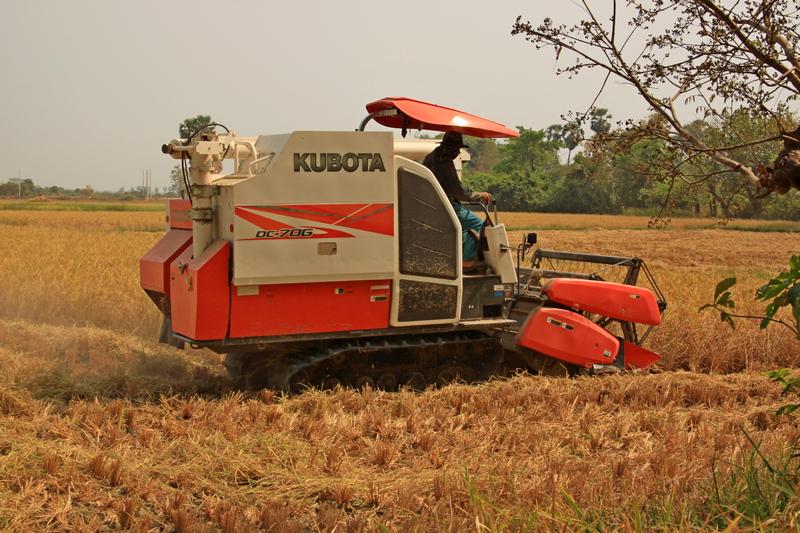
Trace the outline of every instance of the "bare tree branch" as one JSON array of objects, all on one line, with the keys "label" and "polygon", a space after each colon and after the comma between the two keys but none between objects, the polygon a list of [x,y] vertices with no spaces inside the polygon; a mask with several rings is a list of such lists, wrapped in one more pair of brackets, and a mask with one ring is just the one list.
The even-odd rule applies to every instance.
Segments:
[{"label": "bare tree branch", "polygon": [[[784,193],[793,187],[800,189],[800,128],[787,134],[780,118],[785,116],[786,102],[800,97],[800,56],[798,52],[798,9],[792,0],[737,1],[711,0],[629,0],[621,7],[616,0],[608,0],[611,17],[607,22],[598,15],[598,2],[580,1],[585,18],[572,25],[558,25],[547,17],[537,24],[517,18],[511,34],[521,35],[538,49],[550,47],[573,54],[577,61],[559,68],[558,73],[573,76],[596,67],[607,71],[600,93],[611,76],[631,87],[665,123],[646,132],[668,143],[680,154],[701,156],[714,164],[706,169],[710,178],[733,171],[745,181],[763,189]],[[772,143],[781,138],[770,132],[761,139],[718,139],[714,141],[700,137],[681,120],[678,102],[698,105],[694,111],[705,118],[712,117],[722,123],[734,117],[733,110],[744,108],[760,113],[774,124],[769,130],[783,132],[784,149],[772,165],[766,167],[761,161],[745,162],[751,152],[742,149],[765,143]],[[627,59],[623,49],[637,30],[645,35],[642,50],[633,58]],[[631,27],[631,33],[621,46],[617,42],[617,29],[625,24]],[[650,128],[644,122],[630,128]],[[672,95],[664,96],[664,89],[670,87]]]}]

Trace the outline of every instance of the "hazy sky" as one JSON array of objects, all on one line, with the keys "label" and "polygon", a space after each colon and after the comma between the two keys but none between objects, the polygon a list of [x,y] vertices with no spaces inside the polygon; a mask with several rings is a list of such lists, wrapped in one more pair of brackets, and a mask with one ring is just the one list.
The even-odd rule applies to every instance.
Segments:
[{"label": "hazy sky", "polygon": [[[510,125],[542,128],[558,121],[568,109],[586,109],[599,87],[600,79],[585,77],[575,81],[556,76],[553,51],[537,51],[520,37],[510,37],[510,29],[517,15],[536,20],[549,16],[559,20],[574,20],[579,12],[573,2],[551,1],[406,0],[402,2],[360,1],[134,1],[1,1],[0,10],[0,181],[16,176],[19,169],[38,184],[113,190],[140,184],[142,169],[151,168],[153,186],[166,186],[173,161],[160,153],[160,145],[176,136],[177,125],[186,117],[207,113],[244,136],[306,129],[353,130],[366,113],[364,104],[385,96],[405,96],[454,107]],[[598,103],[610,109],[615,119],[644,115],[644,106],[624,88],[612,85]]]}]

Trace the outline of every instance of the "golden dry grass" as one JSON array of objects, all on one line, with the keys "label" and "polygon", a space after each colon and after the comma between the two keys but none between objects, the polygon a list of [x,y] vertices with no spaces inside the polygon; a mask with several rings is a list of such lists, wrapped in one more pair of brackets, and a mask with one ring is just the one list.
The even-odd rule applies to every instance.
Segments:
[{"label": "golden dry grass", "polygon": [[[652,218],[647,216],[625,215],[613,215],[534,213],[512,212],[499,212],[499,220],[511,229],[534,229],[538,228],[561,229],[647,229],[651,227]],[[737,219],[726,221],[714,218],[685,218],[678,217],[667,219],[668,224],[664,226],[663,222],[657,223],[654,228],[683,229],[712,229],[718,227],[722,229],[750,229],[756,231],[800,231],[800,221]]]},{"label": "golden dry grass", "polygon": [[163,232],[166,224],[164,212],[131,212],[97,211],[93,212],[81,211],[30,211],[0,210],[0,226],[7,227],[34,227],[38,228],[78,230],[87,232],[100,231],[123,231]]},{"label": "golden dry grass", "polygon": [[55,326],[27,321],[0,320],[0,367],[2,371],[1,384],[23,388],[34,397],[67,401],[74,397],[126,397],[132,400],[148,400],[163,394],[181,393],[186,394],[217,392],[230,387],[230,382],[221,364],[221,356],[205,350],[186,352],[157,343],[155,339],[93,327]]},{"label": "golden dry grass", "polygon": [[[664,323],[650,339],[664,357],[658,373],[597,378],[564,379],[523,376],[479,386],[455,385],[419,394],[340,390],[279,399],[267,392],[247,396],[232,390],[217,356],[206,351],[182,352],[154,343],[159,314],[137,286],[138,258],[160,237],[147,226],[162,224],[160,213],[0,212],[0,431],[0,530],[97,530],[346,531],[374,530],[411,531],[626,529],[713,529],[726,523],[711,500],[714,471],[723,487],[751,451],[743,431],[759,440],[768,454],[799,437],[796,423],[773,416],[781,401],[779,388],[756,372],[781,366],[800,367],[798,343],[780,329],[759,330],[745,323],[733,331],[696,308],[710,299],[715,281],[730,274],[740,276],[742,309],[757,311],[746,295],[784,265],[798,244],[797,234],[685,229],[653,230],[554,230],[540,233],[542,247],[641,256],[648,261],[671,304]],[[789,527],[790,513],[769,527]],[[557,215],[564,224],[574,223],[572,216]]]},{"label": "golden dry grass", "polygon": [[164,396],[153,402],[79,400],[62,407],[31,400],[20,389],[0,389],[0,458],[0,524],[10,529],[99,530],[129,526],[138,531],[161,529],[251,531],[260,528],[282,531],[376,530],[382,525],[393,531],[448,531],[520,529],[571,529],[593,523],[599,528],[633,528],[637,513],[644,524],[709,524],[713,466],[722,480],[749,452],[742,430],[761,441],[765,453],[798,436],[797,425],[773,416],[779,389],[762,377],[743,374],[718,378],[682,372],[656,375],[572,380],[524,377],[474,387],[456,385],[422,394],[342,390],[324,393],[314,392],[278,402],[268,393],[253,398],[234,393],[215,398]]},{"label": "golden dry grass", "polygon": [[116,211],[120,212],[137,211],[145,211],[158,212],[162,211],[165,202],[163,198],[128,200],[93,198],[46,197],[41,196],[32,198],[0,197],[0,210],[25,211]]},{"label": "golden dry grass", "polygon": [[[66,325],[91,325],[104,328],[151,334],[157,329],[159,317],[138,284],[138,259],[159,239],[159,234],[151,232],[91,230],[66,226],[48,226],[43,223],[27,226],[0,226],[0,246],[5,251],[0,258],[0,297],[2,317]],[[84,217],[76,217],[80,223],[85,222]],[[80,216],[88,213],[73,213]]]},{"label": "golden dry grass", "polygon": [[[98,530],[128,524],[136,530],[173,527],[181,520],[222,530],[226,519],[237,523],[235,530],[247,531],[286,516],[285,530],[375,527],[382,523],[393,530],[466,530],[478,521],[494,529],[530,518],[537,527],[558,529],[587,520],[574,515],[564,495],[578,501],[582,510],[608,526],[624,524],[633,508],[645,513],[664,512],[668,505],[702,509],[708,497],[712,459],[721,462],[721,476],[748,451],[740,427],[764,441],[765,450],[798,436],[797,425],[773,416],[780,390],[763,377],[750,374],[720,376],[680,373],[565,380],[525,377],[478,386],[455,385],[418,395],[347,391],[313,392],[282,401],[267,392],[253,397],[222,392],[203,397],[185,394],[210,382],[215,361],[208,358],[169,367],[152,363],[168,352],[150,342],[88,328],[64,328],[3,321],[0,325],[2,378],[0,404],[0,526],[15,530],[44,528]],[[58,405],[30,398],[47,384],[36,379],[62,367],[89,380],[127,371],[127,384],[145,376],[148,356],[153,391],[173,380],[177,390],[148,401],[86,399]],[[109,394],[135,395],[141,391],[120,389]]]}]

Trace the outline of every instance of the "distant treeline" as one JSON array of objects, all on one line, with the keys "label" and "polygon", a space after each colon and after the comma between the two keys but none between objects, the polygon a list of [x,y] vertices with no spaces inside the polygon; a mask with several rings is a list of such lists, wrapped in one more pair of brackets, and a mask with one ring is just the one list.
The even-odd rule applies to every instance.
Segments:
[{"label": "distant treeline", "polygon": [[56,186],[37,186],[32,179],[23,179],[19,181],[0,183],[0,197],[11,198],[32,198],[37,197],[60,198],[84,198],[126,200],[140,200],[148,198],[173,197],[178,195],[175,191],[167,187],[150,189],[149,194],[143,186],[128,189],[122,188],[116,191],[98,191],[89,186],[73,189]]},{"label": "distant treeline", "polygon": [[[464,180],[472,189],[491,192],[502,210],[517,211],[614,214],[624,213],[652,215],[661,212],[671,215],[800,220],[800,195],[795,192],[761,197],[755,187],[737,174],[709,164],[680,158],[663,140],[641,137],[634,126],[612,131],[607,110],[599,109],[590,117],[591,133],[587,136],[579,125],[554,125],[541,131],[519,127],[520,137],[506,142],[474,138],[467,140],[471,158],[464,171]],[[764,134],[765,120],[740,110],[733,115],[736,132],[723,131],[708,123],[697,121],[689,126],[699,138],[731,137],[742,143]],[[754,167],[771,164],[782,145],[776,142],[741,148],[738,157]]]}]

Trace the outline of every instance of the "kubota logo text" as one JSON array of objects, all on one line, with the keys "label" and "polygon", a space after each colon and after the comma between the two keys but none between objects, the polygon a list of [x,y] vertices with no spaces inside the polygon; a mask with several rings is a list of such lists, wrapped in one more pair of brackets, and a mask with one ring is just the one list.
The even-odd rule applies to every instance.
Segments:
[{"label": "kubota logo text", "polygon": [[351,153],[342,154],[336,153],[293,153],[294,172],[335,172],[339,171],[352,172],[359,170],[367,172],[385,171],[385,166],[380,153]]}]

